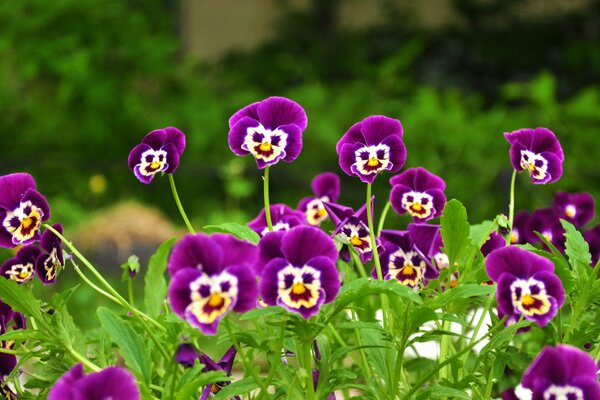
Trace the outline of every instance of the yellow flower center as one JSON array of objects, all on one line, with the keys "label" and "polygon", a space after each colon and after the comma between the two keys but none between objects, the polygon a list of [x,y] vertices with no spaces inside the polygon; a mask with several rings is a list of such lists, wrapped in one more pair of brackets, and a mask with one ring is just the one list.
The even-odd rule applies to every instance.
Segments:
[{"label": "yellow flower center", "polygon": [[531,295],[527,294],[523,297],[522,302],[522,304],[526,306],[529,306],[535,303],[535,300]]},{"label": "yellow flower center", "polygon": [[321,218],[327,215],[327,211],[324,209],[319,209],[317,212],[317,217],[320,218]]},{"label": "yellow flower center", "polygon": [[422,206],[420,203],[413,203],[413,205],[411,206],[414,211],[421,211],[423,207]]},{"label": "yellow flower center", "polygon": [[367,165],[371,167],[375,167],[379,165],[379,160],[377,158],[373,157],[368,159]]},{"label": "yellow flower center", "polygon": [[363,243],[361,239],[356,236],[352,236],[350,239],[351,244],[353,244],[355,246],[359,246]]},{"label": "yellow flower center", "polygon": [[158,169],[159,168],[161,164],[159,162],[155,161],[154,161],[150,164],[150,168],[154,170]]},{"label": "yellow flower center", "polygon": [[517,243],[519,238],[517,233],[516,232],[512,232],[510,235],[510,240],[511,244],[513,244]]},{"label": "yellow flower center", "polygon": [[304,294],[307,290],[303,283],[294,283],[292,287],[292,293],[299,295]]},{"label": "yellow flower center", "polygon": [[271,143],[266,142],[262,142],[259,147],[260,150],[264,152],[266,152],[270,151],[272,147]]},{"label": "yellow flower center", "polygon": [[573,206],[572,205],[568,205],[565,210],[565,213],[567,217],[572,218],[576,215],[576,208]]},{"label": "yellow flower center", "polygon": [[406,276],[410,276],[415,274],[414,273],[415,271],[413,266],[411,265],[406,265],[402,270],[402,274]]},{"label": "yellow flower center", "polygon": [[26,217],[21,221],[21,225],[23,229],[27,229],[34,223],[35,219],[35,218],[30,217]]},{"label": "yellow flower center", "polygon": [[219,294],[213,293],[215,294],[211,294],[208,304],[210,304],[208,305],[215,308],[223,306],[224,300]]}]

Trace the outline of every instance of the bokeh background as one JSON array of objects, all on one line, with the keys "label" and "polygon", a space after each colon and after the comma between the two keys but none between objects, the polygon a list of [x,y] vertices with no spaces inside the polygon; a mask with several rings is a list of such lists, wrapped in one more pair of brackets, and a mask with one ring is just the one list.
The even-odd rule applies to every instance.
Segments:
[{"label": "bokeh background", "polygon": [[[164,0],[160,1],[126,0],[24,0],[0,2],[0,175],[24,170],[33,174],[52,207],[53,221],[65,224],[67,235],[100,263],[114,268],[133,252],[146,256],[161,241],[183,230],[166,178],[147,186],[138,182],[126,166],[128,152],[151,130],[172,125],[187,133],[187,147],[175,177],[184,206],[196,226],[231,221],[245,223],[262,208],[261,175],[251,157],[236,158],[227,146],[228,117],[239,108],[272,95],[287,96],[303,105],[309,117],[302,154],[293,164],[281,163],[272,169],[272,201],[293,205],[309,193],[312,176],[326,170],[340,173],[334,144],[352,124],[371,114],[383,114],[403,121],[409,166],[423,166],[447,180],[447,197],[460,199],[468,208],[470,221],[477,222],[506,211],[511,168],[503,132],[525,127],[547,126],[558,135],[566,155],[563,178],[554,185],[534,187],[523,174],[517,181],[517,210],[550,205],[556,190],[600,192],[599,145],[600,105],[600,0]],[[341,203],[356,207],[364,203],[364,184],[343,175]],[[389,192],[388,175],[376,180],[377,211],[381,210]],[[393,216],[388,227],[402,222]]]}]

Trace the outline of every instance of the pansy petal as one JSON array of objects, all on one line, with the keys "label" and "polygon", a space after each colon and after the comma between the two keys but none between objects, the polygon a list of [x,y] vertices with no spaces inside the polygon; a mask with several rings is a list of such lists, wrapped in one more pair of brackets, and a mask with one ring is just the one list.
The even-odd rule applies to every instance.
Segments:
[{"label": "pansy petal", "polygon": [[230,128],[232,128],[237,122],[243,118],[249,117],[257,122],[259,118],[257,111],[258,106],[261,102],[256,102],[244,107],[233,114],[230,118],[228,122]]},{"label": "pansy petal", "polygon": [[229,234],[214,234],[209,237],[223,249],[223,256],[222,263],[223,267],[245,263],[252,266],[256,261],[258,257],[258,247],[248,241],[239,239]]},{"label": "pansy petal", "polygon": [[361,131],[362,121],[356,123],[350,127],[348,131],[342,136],[336,145],[336,153],[341,154],[343,146],[347,144],[354,146],[354,145],[359,144],[358,148],[359,148],[366,144],[365,139]]},{"label": "pansy petal", "polygon": [[28,189],[36,190],[36,184],[34,179],[30,174],[24,173],[16,173],[7,175],[0,176],[0,209],[11,211],[18,207],[21,198]]},{"label": "pansy petal", "polygon": [[134,377],[130,372],[120,367],[110,367],[98,372],[89,374],[75,383],[75,388],[81,395],[83,399],[100,399],[123,400],[140,400],[140,393]]},{"label": "pansy petal", "polygon": [[361,131],[365,139],[365,143],[368,145],[376,145],[380,143],[390,136],[397,136],[401,140],[403,133],[403,129],[399,120],[380,115],[366,117],[362,122],[361,127]]},{"label": "pansy petal", "polygon": [[364,146],[362,144],[358,144],[344,143],[341,147],[339,154],[339,166],[347,175],[352,176],[357,175],[352,171],[352,167],[355,162],[356,156],[356,151]]},{"label": "pansy petal", "polygon": [[520,278],[528,278],[535,273],[546,271],[552,273],[554,272],[554,264],[546,258],[519,248],[513,246],[509,246],[492,251],[487,257],[485,261],[486,272],[493,281],[498,281],[502,273],[508,273]]},{"label": "pansy petal", "polygon": [[339,292],[341,284],[339,274],[334,261],[327,257],[318,256],[310,260],[305,264],[321,272],[320,281],[321,286],[325,292],[325,299],[324,303],[330,303],[335,299]]},{"label": "pansy petal", "polygon": [[264,302],[268,305],[272,306],[277,305],[278,291],[278,272],[290,265],[289,262],[282,258],[274,259],[266,265],[261,276],[260,287],[260,293]]},{"label": "pansy petal", "polygon": [[179,165],[180,160],[180,156],[177,149],[175,145],[170,143],[166,143],[162,148],[167,154],[167,160],[168,168],[163,172],[168,173],[174,173],[177,169]]},{"label": "pansy petal", "polygon": [[180,157],[184,151],[186,146],[186,136],[182,131],[175,127],[167,127],[163,129],[166,133],[166,142],[174,145]]},{"label": "pansy petal", "polygon": [[49,391],[48,400],[77,400],[76,394],[71,390],[75,383],[84,377],[84,372],[83,365],[80,363],[75,365],[59,378]]},{"label": "pansy petal", "polygon": [[303,146],[302,135],[302,131],[297,125],[293,124],[287,124],[278,128],[286,133],[287,133],[287,144],[285,148],[285,156],[282,160],[286,162],[291,162],[295,160],[299,155],[301,151]]},{"label": "pansy petal", "polygon": [[181,269],[188,268],[195,268],[203,271],[210,275],[219,273],[222,269],[222,264],[224,256],[222,248],[208,236],[200,233],[201,234],[187,234],[175,245],[169,258],[168,267],[168,273],[172,276]]},{"label": "pansy petal", "polygon": [[354,214],[354,212],[352,208],[331,202],[322,202],[329,216],[332,220],[336,227],[340,225],[344,220],[348,218]]},{"label": "pansy petal", "polygon": [[257,107],[257,113],[260,121],[265,127],[272,130],[283,125],[294,124],[298,126],[301,131],[305,130],[307,125],[307,117],[303,108],[297,103],[289,99],[282,97],[272,96],[260,102]]},{"label": "pansy petal", "polygon": [[283,258],[284,256],[281,250],[281,241],[286,232],[282,231],[268,232],[260,241],[258,246],[259,250],[257,262],[255,264],[255,272],[260,276],[266,265],[272,260],[276,258]]},{"label": "pansy petal", "polygon": [[146,144],[152,148],[156,150],[161,148],[165,143],[167,139],[167,132],[162,129],[158,129],[150,132],[143,137],[142,143]]},{"label": "pansy petal", "polygon": [[11,354],[0,353],[0,382],[2,382],[4,377],[8,375],[13,371],[16,366],[17,362],[16,356]]},{"label": "pansy petal", "polygon": [[148,144],[142,143],[137,145],[133,148],[129,154],[128,159],[128,166],[133,172],[136,165],[140,164],[142,160],[142,154],[147,151],[152,149]]},{"label": "pansy petal", "polygon": [[336,262],[338,258],[338,252],[334,242],[326,233],[317,228],[309,226],[298,226],[291,230],[282,238],[281,249],[286,258],[292,265],[297,266],[305,265],[307,261],[319,256],[323,256],[329,258],[332,262]]},{"label": "pansy petal", "polygon": [[192,301],[190,284],[195,280],[202,275],[202,271],[194,268],[179,269],[176,274],[173,275],[169,284],[168,293],[168,299],[174,313],[183,318],[185,318],[185,312],[187,307]]},{"label": "pansy petal", "polygon": [[228,142],[229,146],[233,153],[239,156],[244,156],[250,154],[250,152],[242,147],[244,144],[245,139],[248,133],[248,128],[257,128],[260,124],[257,120],[250,117],[242,117],[231,127],[228,136]]},{"label": "pansy petal", "polygon": [[311,184],[311,188],[316,196],[320,198],[327,197],[329,202],[335,202],[338,200],[340,193],[340,179],[338,175],[334,173],[330,172],[325,172],[318,175],[312,180]]},{"label": "pansy petal", "polygon": [[439,251],[437,239],[441,237],[439,225],[426,224],[420,223],[410,223],[407,227],[411,240],[415,247],[419,249],[425,256],[430,258],[434,256],[435,253]]},{"label": "pansy petal", "polygon": [[42,221],[47,221],[50,217],[50,209],[48,203],[43,195],[34,189],[29,189],[24,194],[21,199],[21,203],[30,202],[41,210],[43,214]]},{"label": "pansy petal", "polygon": [[228,267],[225,271],[237,278],[238,291],[236,304],[233,308],[234,311],[242,313],[250,310],[256,307],[256,303],[258,298],[258,287],[255,273],[252,267],[248,264],[239,264]]},{"label": "pansy petal", "polygon": [[549,177],[540,181],[534,180],[532,175],[532,183],[552,183],[557,181],[562,176],[563,170],[562,165],[562,161],[555,154],[547,152],[549,153],[541,153],[542,156],[547,160],[548,164],[548,172],[547,174]]},{"label": "pansy petal", "polygon": [[555,299],[557,303],[557,307],[560,308],[564,304],[565,298],[565,292],[561,280],[553,273],[547,271],[543,271],[533,275],[532,277],[537,280],[543,282],[547,293]]},{"label": "pansy petal", "polygon": [[389,136],[380,143],[384,144],[389,146],[389,152],[390,156],[389,160],[392,166],[389,170],[391,173],[399,171],[404,165],[406,161],[407,154],[405,144],[399,136]]}]

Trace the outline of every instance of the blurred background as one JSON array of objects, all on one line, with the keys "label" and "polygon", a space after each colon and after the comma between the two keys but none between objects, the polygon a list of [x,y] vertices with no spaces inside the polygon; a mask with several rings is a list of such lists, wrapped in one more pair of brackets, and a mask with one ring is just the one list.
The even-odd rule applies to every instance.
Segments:
[{"label": "blurred background", "polygon": [[[309,120],[300,157],[292,164],[280,163],[272,169],[271,200],[295,206],[302,197],[309,195],[312,176],[326,170],[341,174],[334,145],[352,124],[372,114],[383,114],[403,121],[408,152],[407,167],[422,166],[446,179],[448,198],[459,198],[467,207],[472,223],[491,218],[507,209],[511,168],[503,132],[526,127],[546,126],[556,133],[565,151],[564,175],[557,184],[533,187],[525,174],[517,178],[517,210],[549,206],[556,190],[600,192],[599,146],[600,105],[600,1],[586,0],[165,0],[87,0],[28,0],[0,2],[0,175],[25,170],[33,175],[52,206],[52,221],[64,223],[67,235],[103,265],[124,263],[130,253],[147,254],[163,240],[183,231],[166,177],[143,186],[127,168],[127,154],[150,130],[174,125],[187,134],[187,146],[175,177],[183,203],[195,226],[231,221],[245,223],[262,208],[261,174],[251,157],[236,158],[227,146],[228,117],[239,108],[272,95],[287,96],[305,107]],[[364,184],[343,175],[341,203],[356,207],[364,203]],[[388,176],[381,176],[375,185],[377,211],[381,210],[389,193]],[[398,217],[391,217],[388,228],[400,227]]]}]

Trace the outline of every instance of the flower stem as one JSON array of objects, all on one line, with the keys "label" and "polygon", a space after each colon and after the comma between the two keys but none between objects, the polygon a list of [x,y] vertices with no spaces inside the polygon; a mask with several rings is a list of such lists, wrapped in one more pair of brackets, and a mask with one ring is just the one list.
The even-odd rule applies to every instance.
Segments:
[{"label": "flower stem", "polygon": [[388,213],[391,206],[391,202],[389,201],[387,201],[385,206],[383,210],[378,224],[377,235],[381,235],[380,234],[382,230]]},{"label": "flower stem", "polygon": [[129,303],[134,307],[135,307],[134,300],[133,280],[131,277],[128,277],[128,291]]},{"label": "flower stem", "polygon": [[510,238],[512,233],[514,217],[515,192],[515,186],[517,170],[513,170],[513,173],[511,179],[510,189],[509,210],[509,229],[510,229],[507,242],[510,246]]},{"label": "flower stem", "polygon": [[267,225],[269,231],[273,231],[273,227],[271,217],[270,207],[269,194],[269,166],[267,165],[264,170],[263,185],[263,194],[264,198],[265,216]]},{"label": "flower stem", "polygon": [[175,202],[189,232],[193,234],[196,233],[189,220],[186,214],[179,197],[174,180],[173,174],[168,174],[170,185]]},{"label": "flower stem", "polygon": [[355,249],[351,246],[349,244],[348,248],[349,252],[350,253],[355,266],[356,266],[359,272],[360,276],[364,278],[369,276],[366,271],[362,262],[358,254]]},{"label": "flower stem", "polygon": [[[103,285],[108,292],[119,301],[122,306],[132,313],[135,318],[136,318],[167,362],[170,362],[170,357],[165,349],[155,335],[153,330],[147,325],[146,321],[142,316],[140,311],[127,302],[104,278],[96,269],[78,250],[75,246],[62,235],[48,224],[43,225],[56,235],[71,251],[92,273]],[[159,323],[151,319],[155,325],[161,326],[164,329]]]},{"label": "flower stem", "polygon": [[302,368],[306,371],[306,376],[305,383],[306,387],[305,390],[306,400],[315,400],[315,389],[313,384],[312,373],[312,358],[310,348],[311,342],[307,341],[302,341],[299,337],[297,343],[299,355],[299,360]]}]

